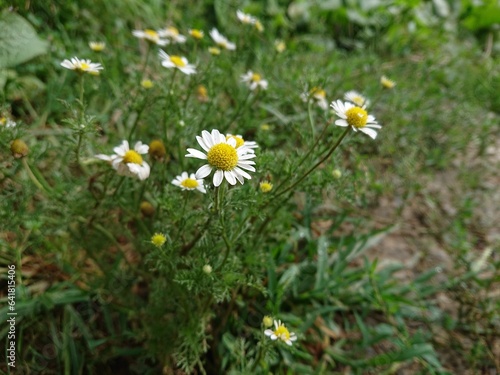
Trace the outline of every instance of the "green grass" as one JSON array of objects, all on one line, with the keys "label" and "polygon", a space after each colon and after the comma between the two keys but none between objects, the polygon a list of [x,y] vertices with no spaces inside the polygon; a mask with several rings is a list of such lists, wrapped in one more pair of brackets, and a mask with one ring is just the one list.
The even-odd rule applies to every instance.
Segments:
[{"label": "green grass", "polygon": [[[120,373],[337,374],[448,374],[498,371],[499,267],[495,204],[499,204],[495,189],[500,111],[498,100],[498,50],[485,55],[483,40],[464,28],[460,17],[450,17],[457,27],[452,33],[419,24],[416,34],[386,22],[393,17],[402,23],[413,20],[416,3],[394,17],[381,8],[366,11],[366,24],[342,8],[309,7],[308,14],[290,14],[288,2],[146,2],[132,0],[59,4],[17,3],[14,7],[50,45],[45,53],[1,71],[0,115],[17,121],[16,128],[0,128],[0,265],[16,264],[17,371],[29,373]],[[180,190],[170,182],[183,171],[195,172],[203,162],[185,157],[187,147],[199,148],[194,136],[211,129],[243,136],[246,141],[257,141],[256,171],[243,185],[212,187],[212,175],[205,179],[208,194]],[[372,100],[368,110],[383,126],[375,140],[351,131],[330,158],[308,173],[342,135],[334,113],[303,102],[301,94],[314,87],[324,88],[329,103],[356,89]],[[158,28],[173,24],[185,35],[193,27],[206,31],[203,41],[163,47],[169,53],[185,56],[197,66],[198,73],[189,77],[160,66],[156,48],[131,36],[134,29]],[[153,169],[146,181],[120,176],[95,154],[108,154],[125,139],[149,144],[154,138],[163,141],[167,152],[161,159],[143,156]],[[279,319],[299,337],[292,347],[264,336],[263,316]],[[75,56],[103,64],[100,76],[80,75],[60,66],[60,61]],[[212,26],[237,44],[237,52],[223,51],[218,57],[208,54]],[[269,89],[255,95],[241,81],[240,76],[251,69],[269,81]],[[266,27],[263,34],[235,19],[238,8],[256,15]],[[388,250],[395,237],[402,254],[416,248],[420,258],[412,263],[405,259],[395,262]],[[17,160],[9,152],[13,139],[25,140],[30,154]],[[2,272],[1,317],[7,316],[7,273]],[[103,53],[92,52],[86,44],[94,39],[107,42]],[[378,81],[383,74],[398,82],[393,90],[384,89]],[[168,241],[158,249],[151,242],[152,234],[162,232]],[[260,181],[271,181],[274,189],[266,195],[259,190]],[[209,101],[197,100],[197,86],[206,86]],[[275,39],[283,39],[288,47],[282,54],[274,50]],[[152,79],[154,87],[148,90],[140,87],[142,78]],[[8,325],[0,326],[0,337],[7,343]],[[140,209],[144,200],[153,205],[153,214]],[[0,362],[1,371],[16,373]]]}]

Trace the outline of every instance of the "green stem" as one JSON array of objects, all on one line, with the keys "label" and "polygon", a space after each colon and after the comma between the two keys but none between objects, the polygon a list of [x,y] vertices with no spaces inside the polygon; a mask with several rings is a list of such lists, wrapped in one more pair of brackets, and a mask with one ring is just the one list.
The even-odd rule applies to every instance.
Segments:
[{"label": "green stem", "polygon": [[333,153],[340,144],[345,137],[349,132],[350,130],[350,126],[348,126],[344,132],[339,138],[335,144],[332,147],[329,152],[308,170],[304,175],[291,185],[287,188],[274,196],[274,199],[288,192],[303,181],[303,180],[319,166],[327,160]]},{"label": "green stem", "polygon": [[28,174],[28,175],[34,184],[42,191],[46,193],[48,193],[48,191],[43,185],[37,178],[29,166],[29,165],[25,157],[22,158],[22,163],[26,170]]}]

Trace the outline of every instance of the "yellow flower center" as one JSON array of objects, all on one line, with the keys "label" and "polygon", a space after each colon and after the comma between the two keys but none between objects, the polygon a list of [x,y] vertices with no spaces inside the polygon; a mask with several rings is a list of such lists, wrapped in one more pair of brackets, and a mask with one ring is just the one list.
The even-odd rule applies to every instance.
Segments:
[{"label": "yellow flower center", "polygon": [[0,125],[5,125],[7,121],[8,120],[4,117],[0,117]]},{"label": "yellow flower center", "polygon": [[263,193],[267,193],[271,191],[273,187],[273,186],[270,182],[266,181],[260,183],[260,189]]},{"label": "yellow flower center", "polygon": [[141,165],[143,162],[143,160],[140,154],[133,150],[130,150],[126,152],[123,158],[123,162],[126,163],[131,163]]},{"label": "yellow flower center", "polygon": [[203,37],[203,32],[199,30],[195,29],[194,29],[190,31],[190,34],[193,38],[198,39],[202,39]]},{"label": "yellow flower center", "polygon": [[348,124],[354,127],[358,128],[362,128],[366,125],[368,116],[367,112],[362,108],[358,107],[353,107],[346,111],[347,120]]},{"label": "yellow flower center", "polygon": [[146,29],[145,31],[144,29],[144,33],[146,34],[146,36],[152,39],[158,39],[158,33],[155,31],[150,29]]},{"label": "yellow flower center", "polygon": [[236,166],[238,162],[238,157],[236,149],[232,146],[228,144],[224,143],[220,143],[210,148],[207,154],[207,158],[209,165],[219,170],[228,171],[233,170]]},{"label": "yellow flower center", "polygon": [[196,179],[188,178],[181,182],[181,186],[182,186],[189,189],[194,189],[198,187],[199,185]]},{"label": "yellow flower center", "polygon": [[284,325],[280,325],[274,332],[276,336],[284,341],[289,340],[290,338],[290,334],[288,330]]},{"label": "yellow flower center", "polygon": [[80,67],[81,70],[84,71],[88,70],[90,68],[89,64],[85,63],[86,62],[81,62]]},{"label": "yellow flower center", "polygon": [[257,82],[261,81],[261,76],[258,74],[257,73],[253,73],[251,79],[252,81]]},{"label": "yellow flower center", "polygon": [[319,98],[325,98],[326,96],[326,92],[322,89],[315,87],[310,91],[310,92],[312,96],[318,99]]},{"label": "yellow flower center", "polygon": [[355,96],[352,98],[352,102],[358,105],[358,106],[362,106],[365,102],[365,98],[361,96]]},{"label": "yellow flower center", "polygon": [[244,142],[243,138],[237,136],[231,135],[230,136],[226,136],[226,140],[230,140],[228,139],[232,138],[236,140],[236,148],[237,148],[241,147],[244,143]]},{"label": "yellow flower center", "polygon": [[160,233],[156,233],[152,236],[151,241],[156,247],[161,247],[166,241],[166,236]]},{"label": "yellow flower center", "polygon": [[208,49],[210,54],[215,55],[219,55],[221,52],[219,48],[215,47],[211,47]]},{"label": "yellow flower center", "polygon": [[174,55],[170,57],[171,62],[175,64],[178,67],[183,67],[187,65],[185,63],[180,56],[176,56]]},{"label": "yellow flower center", "polygon": [[174,27],[168,27],[167,30],[169,32],[174,36],[178,36],[179,34],[179,30]]}]

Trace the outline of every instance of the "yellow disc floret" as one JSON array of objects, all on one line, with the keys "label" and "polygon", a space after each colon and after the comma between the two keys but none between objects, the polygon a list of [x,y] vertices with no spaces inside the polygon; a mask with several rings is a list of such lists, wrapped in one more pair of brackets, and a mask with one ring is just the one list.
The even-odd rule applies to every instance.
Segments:
[{"label": "yellow disc floret", "polygon": [[274,334],[280,339],[284,341],[286,341],[290,339],[290,334],[288,330],[285,326],[281,324],[275,329]]},{"label": "yellow disc floret", "polygon": [[368,117],[368,113],[362,108],[356,106],[349,109],[345,112],[347,119],[348,124],[354,127],[358,128],[362,128],[366,125]]},{"label": "yellow disc floret", "polygon": [[194,189],[198,187],[199,185],[198,181],[196,179],[188,178],[181,182],[181,186],[182,186],[189,189]]},{"label": "yellow disc floret", "polygon": [[264,181],[260,183],[260,189],[263,193],[267,193],[271,191],[273,187],[273,185],[268,181]]},{"label": "yellow disc floret", "polygon": [[146,29],[145,31],[144,29],[144,32],[149,38],[154,39],[158,39],[158,33],[155,31],[150,29]]},{"label": "yellow disc floret", "polygon": [[175,64],[178,67],[182,67],[186,66],[186,64],[180,56],[175,56],[175,55],[170,57],[171,62]]},{"label": "yellow disc floret", "polygon": [[259,74],[255,73],[253,73],[251,79],[254,82],[260,82],[261,80],[261,76]]},{"label": "yellow disc floret", "polygon": [[151,242],[154,246],[159,247],[163,246],[166,241],[166,236],[161,233],[156,233],[152,236],[151,241]]},{"label": "yellow disc floret", "polygon": [[219,143],[214,146],[208,151],[207,156],[207,160],[209,165],[219,170],[228,171],[233,170],[236,166],[238,162],[238,157],[237,153],[236,148],[228,144],[224,143]]},{"label": "yellow disc floret", "polygon": [[241,147],[244,143],[244,139],[238,136],[230,135],[228,136],[226,136],[226,140],[230,140],[228,139],[232,138],[236,140],[236,146],[234,147],[238,148]]},{"label": "yellow disc floret", "polygon": [[142,165],[143,161],[142,157],[140,154],[133,150],[130,150],[126,152],[123,158],[123,162],[126,163],[131,163],[135,164]]}]

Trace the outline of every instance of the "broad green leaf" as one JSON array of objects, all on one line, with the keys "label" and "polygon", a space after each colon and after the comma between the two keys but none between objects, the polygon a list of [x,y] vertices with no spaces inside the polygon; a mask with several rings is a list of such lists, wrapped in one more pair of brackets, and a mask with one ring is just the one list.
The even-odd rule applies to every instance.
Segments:
[{"label": "broad green leaf", "polygon": [[3,11],[0,15],[0,69],[16,66],[46,52],[49,43],[40,39],[37,35],[35,30],[27,20],[17,14],[7,11]]}]

